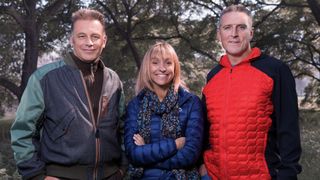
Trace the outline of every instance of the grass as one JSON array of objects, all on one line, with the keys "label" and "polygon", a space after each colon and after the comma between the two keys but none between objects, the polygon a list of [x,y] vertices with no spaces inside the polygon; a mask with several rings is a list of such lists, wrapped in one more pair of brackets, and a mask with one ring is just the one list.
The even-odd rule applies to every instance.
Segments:
[{"label": "grass", "polygon": [[[301,110],[300,113],[301,142],[303,150],[302,156],[300,162],[302,166],[303,170],[299,176],[299,180],[318,180],[320,176],[320,164],[319,166],[320,158],[320,111],[310,110]],[[17,173],[15,164],[10,146],[9,135],[9,129],[13,120],[7,119],[0,119],[0,173],[0,179],[20,179]]]},{"label": "grass", "polygon": [[301,110],[300,113],[300,117],[301,141],[303,153],[302,152],[301,163],[303,168],[303,172],[299,175],[299,179],[304,180],[318,180],[320,176],[320,168],[319,164],[320,160],[320,111],[308,110]]},{"label": "grass", "polygon": [[13,154],[10,145],[10,137],[9,130],[11,126],[12,120],[8,119],[0,119],[0,142],[1,140],[0,147],[0,179],[8,180],[11,179],[20,179],[16,171],[16,167],[15,162],[13,158]]}]

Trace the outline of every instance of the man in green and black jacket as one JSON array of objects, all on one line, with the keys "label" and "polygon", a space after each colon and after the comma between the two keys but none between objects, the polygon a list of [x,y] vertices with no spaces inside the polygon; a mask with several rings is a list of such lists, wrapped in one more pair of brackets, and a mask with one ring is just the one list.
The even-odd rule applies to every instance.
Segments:
[{"label": "man in green and black jacket", "polygon": [[127,167],[127,160],[121,147],[122,139],[122,123],[120,119],[124,109],[124,98],[122,84],[117,74],[109,68],[105,67],[100,58],[101,53],[105,46],[107,41],[104,16],[98,11],[87,9],[81,9],[72,15],[72,31],[70,42],[73,48],[73,52],[69,53],[63,60],[46,65],[38,69],[30,78],[18,108],[15,121],[11,129],[12,147],[19,172],[24,179],[121,179]]}]

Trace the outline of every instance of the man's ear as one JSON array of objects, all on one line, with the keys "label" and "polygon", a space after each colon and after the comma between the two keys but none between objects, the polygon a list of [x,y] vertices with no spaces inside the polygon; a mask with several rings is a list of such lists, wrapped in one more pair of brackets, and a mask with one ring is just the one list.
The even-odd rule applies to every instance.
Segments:
[{"label": "man's ear", "polygon": [[104,37],[104,42],[103,49],[105,47],[108,41],[108,38],[106,34]]},{"label": "man's ear", "polygon": [[217,30],[216,37],[216,39],[220,42],[221,42],[221,38],[219,30]]},{"label": "man's ear", "polygon": [[72,48],[74,44],[73,39],[73,35],[70,35],[69,39],[69,43],[71,46]]},{"label": "man's ear", "polygon": [[253,38],[254,32],[254,28],[252,26],[250,33],[250,42]]}]

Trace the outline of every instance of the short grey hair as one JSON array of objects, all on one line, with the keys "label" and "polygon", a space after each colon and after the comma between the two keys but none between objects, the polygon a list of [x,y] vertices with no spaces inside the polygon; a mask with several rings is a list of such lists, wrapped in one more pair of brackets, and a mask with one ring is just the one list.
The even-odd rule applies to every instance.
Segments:
[{"label": "short grey hair", "polygon": [[222,10],[220,14],[218,25],[219,28],[221,24],[221,20],[224,15],[231,12],[240,12],[245,13],[252,21],[253,17],[251,13],[251,11],[250,11],[244,6],[240,4],[236,4],[238,5],[231,5]]}]

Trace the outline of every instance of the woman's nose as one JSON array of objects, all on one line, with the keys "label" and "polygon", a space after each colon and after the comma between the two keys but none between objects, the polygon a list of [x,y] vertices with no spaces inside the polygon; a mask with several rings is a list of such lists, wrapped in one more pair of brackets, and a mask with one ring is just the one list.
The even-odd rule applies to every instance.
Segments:
[{"label": "woman's nose", "polygon": [[159,68],[160,71],[162,72],[166,71],[166,69],[165,65],[161,64]]}]

